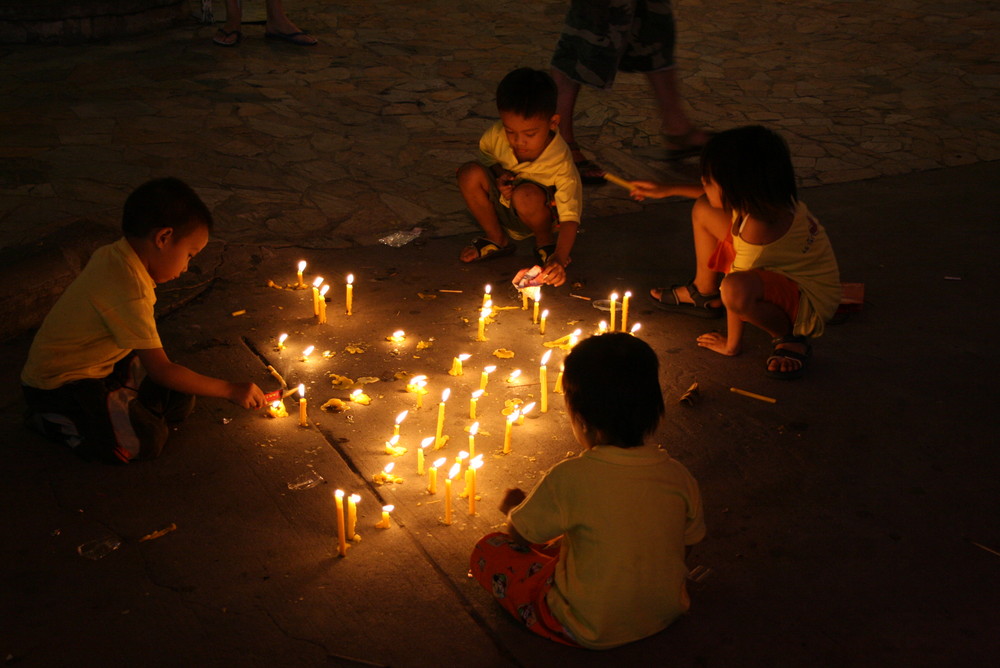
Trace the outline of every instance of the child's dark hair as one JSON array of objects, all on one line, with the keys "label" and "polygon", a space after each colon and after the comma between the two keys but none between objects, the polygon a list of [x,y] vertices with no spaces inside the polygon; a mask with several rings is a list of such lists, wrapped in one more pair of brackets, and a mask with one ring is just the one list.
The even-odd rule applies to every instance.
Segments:
[{"label": "child's dark hair", "polygon": [[721,190],[723,206],[728,210],[735,210],[766,222],[774,219],[775,215],[794,206],[797,199],[795,177],[788,145],[780,135],[762,126],[756,125],[727,130],[712,137],[703,150],[700,163],[702,177],[716,183]]},{"label": "child's dark hair", "polygon": [[524,118],[544,117],[548,121],[556,112],[557,89],[555,82],[547,72],[526,67],[517,69],[507,74],[498,85],[496,93],[496,100],[498,111],[515,113]]},{"label": "child's dark hair", "polygon": [[568,407],[588,427],[600,431],[607,444],[625,448],[640,446],[656,429],[664,413],[664,405],[659,380],[659,362],[656,354],[647,343],[627,333],[609,333],[590,337],[577,344],[566,358],[564,364],[563,386]]},{"label": "child's dark hair", "polygon": [[143,238],[149,235],[152,231],[163,228],[174,228],[178,236],[185,236],[193,227],[202,225],[211,230],[213,222],[211,213],[192,188],[177,178],[168,177],[152,180],[140,186],[128,196],[123,208],[122,231],[126,237]]}]

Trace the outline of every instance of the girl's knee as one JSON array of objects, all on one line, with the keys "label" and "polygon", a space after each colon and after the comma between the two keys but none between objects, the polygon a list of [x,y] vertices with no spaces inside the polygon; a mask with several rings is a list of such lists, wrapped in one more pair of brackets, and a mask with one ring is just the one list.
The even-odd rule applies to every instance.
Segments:
[{"label": "girl's knee", "polygon": [[742,271],[728,274],[722,281],[720,287],[721,298],[726,309],[737,313],[744,313],[757,301],[762,298],[763,292],[760,279],[754,272]]}]

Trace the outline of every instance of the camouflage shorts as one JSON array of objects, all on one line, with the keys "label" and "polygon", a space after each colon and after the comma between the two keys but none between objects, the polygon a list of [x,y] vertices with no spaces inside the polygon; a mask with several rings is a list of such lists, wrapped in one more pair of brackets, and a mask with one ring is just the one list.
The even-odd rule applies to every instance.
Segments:
[{"label": "camouflage shorts", "polygon": [[606,89],[611,88],[617,71],[634,72],[652,72],[674,66],[675,27],[670,0],[572,0],[561,35],[551,61],[551,66],[579,83]]}]

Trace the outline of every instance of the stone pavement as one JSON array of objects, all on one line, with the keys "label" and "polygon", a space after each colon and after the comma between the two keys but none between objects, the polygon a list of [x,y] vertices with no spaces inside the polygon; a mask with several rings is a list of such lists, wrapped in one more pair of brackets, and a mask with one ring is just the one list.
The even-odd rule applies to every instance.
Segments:
[{"label": "stone pavement", "polygon": [[[153,175],[176,175],[190,182],[210,204],[219,222],[217,237],[229,242],[335,248],[371,243],[389,231],[420,226],[440,236],[473,230],[452,178],[456,167],[473,155],[477,136],[496,115],[492,97],[496,82],[514,66],[546,67],[567,3],[478,0],[463,3],[378,1],[330,3],[306,0],[289,2],[289,15],[320,38],[320,47],[306,49],[263,41],[261,25],[246,25],[243,45],[227,50],[210,44],[213,27],[196,24],[112,43],[0,47],[0,248],[25,244],[70,220],[85,217],[115,226],[123,197]],[[1000,73],[997,66],[998,12],[991,3],[902,0],[864,4],[810,0],[749,5],[732,0],[681,0],[677,4],[681,77],[694,120],[716,130],[757,121],[777,128],[789,139],[803,185],[828,184],[1000,158]],[[605,164],[626,176],[692,177],[691,164],[678,169],[654,160],[658,128],[649,88],[641,75],[621,75],[612,92],[584,90],[577,109],[579,141]],[[613,185],[588,191],[586,218],[641,210]],[[216,1],[217,20],[225,9]]]}]

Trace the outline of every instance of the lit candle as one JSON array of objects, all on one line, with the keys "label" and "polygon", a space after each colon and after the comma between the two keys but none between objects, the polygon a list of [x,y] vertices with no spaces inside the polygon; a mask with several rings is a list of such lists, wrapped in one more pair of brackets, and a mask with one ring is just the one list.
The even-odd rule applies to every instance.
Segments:
[{"label": "lit candle", "polygon": [[476,515],[476,470],[481,467],[483,463],[482,454],[473,458],[470,462],[467,470],[468,478],[468,483],[469,515]]},{"label": "lit candle", "polygon": [[480,388],[478,389],[485,391],[489,379],[489,375],[496,370],[496,365],[491,365],[484,368],[481,374],[480,383]]},{"label": "lit candle", "polygon": [[303,273],[307,265],[306,261],[302,260],[298,262],[297,271],[297,281],[296,288],[302,288],[306,287],[303,278]]},{"label": "lit candle", "polygon": [[446,401],[447,401],[450,395],[450,389],[445,389],[442,394],[441,402],[439,404],[438,418],[435,435],[435,446],[437,450],[443,446],[442,440]]},{"label": "lit candle", "polygon": [[522,302],[522,310],[528,310],[528,301],[529,297],[526,290],[521,290]]},{"label": "lit candle", "polygon": [[315,348],[314,346],[310,345],[303,351],[303,361],[308,361],[310,355],[314,352]]},{"label": "lit candle", "polygon": [[472,355],[468,354],[461,354],[453,358],[453,364],[449,374],[454,376],[458,376],[463,374],[463,362],[468,359]]},{"label": "lit candle", "polygon": [[630,334],[634,336],[639,329],[641,328],[641,324],[640,323],[636,323],[630,330]]},{"label": "lit candle", "polygon": [[287,417],[288,415],[287,411],[282,400],[275,400],[270,406],[268,410],[270,417],[276,418]]},{"label": "lit candle", "polygon": [[376,523],[375,527],[381,529],[387,529],[391,527],[390,512],[394,511],[394,505],[387,505],[382,507],[382,511],[381,520],[377,523]]},{"label": "lit candle", "polygon": [[608,331],[607,330],[607,322],[603,320],[599,322],[598,331],[599,334],[603,334]]},{"label": "lit candle", "polygon": [[408,414],[408,410],[405,410],[396,416],[394,427],[394,436],[400,436],[400,426],[402,422],[406,418]]},{"label": "lit candle", "polygon": [[485,308],[491,303],[491,285],[487,284],[484,289],[483,301],[482,302],[482,307]]},{"label": "lit candle", "polygon": [[469,456],[474,458],[475,454],[475,437],[478,432],[479,424],[478,421],[473,423],[470,427],[469,432]]},{"label": "lit candle", "polygon": [[512,426],[518,418],[520,412],[516,410],[507,417],[503,443],[503,454],[509,454],[511,450],[512,430]]},{"label": "lit candle", "polygon": [[546,309],[542,311],[539,322],[539,330],[541,335],[544,335],[546,327],[546,322],[549,311]]},{"label": "lit candle", "polygon": [[478,323],[477,341],[486,341],[485,332],[485,323],[486,319],[490,314],[490,308],[483,308],[480,312]]},{"label": "lit candle", "polygon": [[344,504],[343,500],[345,492],[338,488],[335,492],[335,497],[337,520],[338,548],[339,556],[343,557],[346,556],[347,549],[345,531]]},{"label": "lit candle", "polygon": [[535,402],[531,402],[522,409],[521,410],[517,420],[517,425],[523,425],[526,415],[532,411],[536,405]]},{"label": "lit candle", "polygon": [[299,404],[299,412],[300,426],[304,427],[308,427],[307,410],[307,401],[305,395],[305,387],[303,383],[298,386],[298,392],[300,397]]},{"label": "lit candle", "polygon": [[278,351],[284,350],[285,347],[284,344],[288,337],[288,333],[282,333],[278,339]]},{"label": "lit candle", "polygon": [[560,369],[557,376],[553,390],[554,393],[563,393],[563,373],[564,369],[563,365],[560,365]]},{"label": "lit candle", "polygon": [[405,342],[405,334],[404,330],[396,330],[387,338],[390,342],[398,344]]},{"label": "lit candle", "polygon": [[540,411],[546,414],[548,407],[547,368],[547,363],[552,351],[548,350],[542,358],[539,373],[541,390],[540,407]]},{"label": "lit candle", "polygon": [[616,310],[618,295],[615,291],[610,296],[610,322],[609,331],[613,332],[616,331]]},{"label": "lit candle", "polygon": [[323,277],[317,277],[313,283],[312,289],[314,312],[314,317],[318,317],[319,313],[319,289],[324,281]]},{"label": "lit candle", "polygon": [[425,471],[424,469],[425,463],[425,449],[431,445],[434,441],[434,437],[428,437],[421,440],[420,446],[417,450],[417,475],[424,475]]},{"label": "lit candle", "polygon": [[476,416],[478,399],[484,394],[484,390],[480,389],[473,392],[471,396],[470,403],[470,419],[475,420]]},{"label": "lit candle", "polygon": [[621,332],[627,332],[627,324],[629,309],[629,301],[631,297],[631,291],[626,291],[623,296],[621,319]]},{"label": "lit candle", "polygon": [[423,375],[413,377],[407,387],[407,390],[414,392],[417,397],[415,409],[419,409],[422,408],[423,395],[427,393],[426,387],[427,383],[427,378]]},{"label": "lit candle", "polygon": [[583,334],[581,329],[575,329],[570,335],[569,339],[568,344],[570,348],[574,347],[579,341],[579,337]]},{"label": "lit candle", "polygon": [[521,374],[521,369],[515,369],[506,379],[506,383],[515,383]]},{"label": "lit candle", "polygon": [[318,311],[318,324],[327,324],[327,319],[326,312],[327,308],[326,303],[326,295],[330,287],[328,284],[324,284],[319,291]]},{"label": "lit candle", "polygon": [[347,276],[346,295],[346,315],[352,315],[353,299],[353,284],[354,278],[352,273]]},{"label": "lit candle", "polygon": [[533,312],[532,323],[534,324],[538,324],[540,315],[539,314],[541,292],[540,290],[535,293]]},{"label": "lit candle", "polygon": [[445,493],[445,507],[444,524],[449,525],[452,523],[452,479],[457,476],[460,470],[460,464],[456,463],[450,468],[445,484],[446,488]]},{"label": "lit candle", "polygon": [[347,530],[346,535],[347,539],[353,542],[361,539],[356,533],[357,511],[357,505],[361,499],[360,495],[356,494],[352,494],[348,498]]},{"label": "lit candle", "polygon": [[437,480],[437,470],[446,463],[447,459],[443,457],[434,461],[429,469],[428,468],[429,483],[427,490],[429,494],[436,494]]}]

